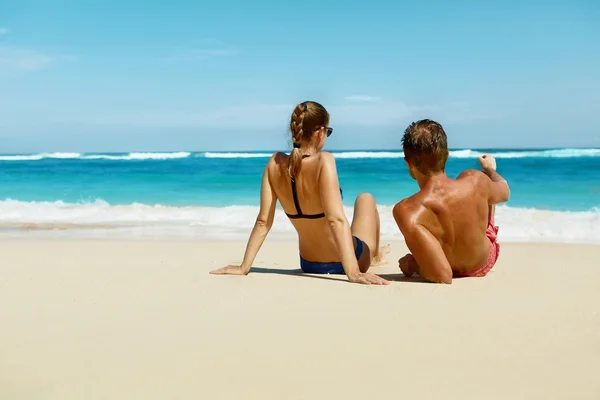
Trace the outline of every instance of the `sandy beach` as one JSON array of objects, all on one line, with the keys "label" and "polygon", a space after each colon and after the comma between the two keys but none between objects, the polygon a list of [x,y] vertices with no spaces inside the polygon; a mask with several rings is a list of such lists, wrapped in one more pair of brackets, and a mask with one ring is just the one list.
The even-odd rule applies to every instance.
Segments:
[{"label": "sandy beach", "polygon": [[474,399],[600,399],[600,316],[599,265],[600,245],[503,244],[500,260],[488,277],[455,280],[451,287],[404,279],[397,268],[397,259],[407,251],[403,243],[393,242],[388,265],[372,270],[393,281],[388,287],[370,287],[347,283],[345,276],[309,276],[299,274],[296,242],[267,240],[249,277],[209,276],[210,269],[241,260],[245,242],[49,240],[19,240],[1,241],[0,286],[0,400],[41,399],[317,399],[413,398]]}]

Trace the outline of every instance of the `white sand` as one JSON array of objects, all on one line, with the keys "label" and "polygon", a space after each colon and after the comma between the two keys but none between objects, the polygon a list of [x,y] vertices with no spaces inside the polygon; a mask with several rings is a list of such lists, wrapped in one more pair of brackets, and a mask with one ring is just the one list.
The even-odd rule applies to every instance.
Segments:
[{"label": "white sand", "polygon": [[295,274],[299,264],[295,242],[268,241],[258,256],[255,270],[247,277],[209,276],[210,269],[241,260],[245,242],[62,241],[5,240],[0,245],[0,399],[302,399],[401,399],[405,398],[476,399],[600,399],[600,246],[560,245],[503,245],[498,264],[487,277],[455,280],[451,287],[403,280],[395,261],[407,251],[402,243],[393,243],[389,265],[373,270],[397,281],[386,287],[369,287],[347,283],[345,276],[309,276]]}]

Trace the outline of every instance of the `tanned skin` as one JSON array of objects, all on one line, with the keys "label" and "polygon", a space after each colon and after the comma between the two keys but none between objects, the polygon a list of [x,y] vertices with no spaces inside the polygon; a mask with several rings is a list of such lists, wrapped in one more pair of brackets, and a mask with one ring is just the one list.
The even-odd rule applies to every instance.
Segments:
[{"label": "tanned skin", "polygon": [[482,170],[466,170],[456,179],[448,178],[443,170],[425,175],[420,172],[406,159],[411,176],[416,179],[420,188],[419,192],[395,205],[393,215],[411,253],[398,260],[403,273],[408,277],[417,274],[427,281],[448,284],[452,283],[453,273],[465,273],[476,270],[486,264],[490,251],[490,243],[486,236],[489,214],[494,213],[496,204],[508,201],[510,192],[507,182],[496,172],[496,161],[491,155],[479,157]]},{"label": "tanned skin", "polygon": [[[302,160],[302,172],[296,180],[298,193],[304,212],[311,214],[324,212],[325,218],[315,220],[293,219],[291,221],[298,234],[300,251],[305,258],[319,262],[341,261],[345,272],[350,282],[371,285],[386,285],[390,283],[377,275],[367,272],[369,267],[386,263],[384,253],[389,252],[389,248],[379,248],[379,217],[374,198],[368,194],[360,194],[355,203],[353,220],[351,226],[344,213],[335,160],[331,153],[321,151],[327,138],[324,126],[315,133],[311,142],[302,145],[303,154],[311,157]],[[287,167],[289,156],[283,153],[275,153],[264,168],[260,199],[260,208],[255,225],[251,233],[241,265],[229,265],[210,272],[212,274],[245,275],[249,273],[256,256],[273,224],[277,200],[285,211],[295,213],[295,209]],[[361,258],[356,261],[355,252],[356,242],[353,235],[361,238],[365,245]]]}]

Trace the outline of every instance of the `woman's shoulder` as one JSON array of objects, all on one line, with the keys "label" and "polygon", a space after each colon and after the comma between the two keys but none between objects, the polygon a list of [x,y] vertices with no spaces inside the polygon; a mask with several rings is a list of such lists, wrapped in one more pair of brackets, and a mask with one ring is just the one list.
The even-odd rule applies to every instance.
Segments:
[{"label": "woman's shoulder", "polygon": [[322,168],[323,167],[335,167],[336,160],[333,154],[329,152],[328,152],[323,151],[318,153],[319,161],[318,161]]},{"label": "woman's shoulder", "polygon": [[274,152],[271,156],[265,166],[265,170],[270,171],[270,173],[274,173],[274,172],[287,167],[288,160],[289,156],[283,152]]},{"label": "woman's shoulder", "polygon": [[274,159],[287,159],[287,158],[289,155],[284,152],[279,151],[274,153],[273,154],[271,157],[272,161]]},{"label": "woman's shoulder", "polygon": [[[287,168],[287,164],[289,159],[289,155],[283,152],[276,152],[272,154],[272,155],[266,165],[266,169],[271,169],[281,167]],[[317,163],[321,167],[331,167],[335,168],[335,158],[332,153],[322,151],[309,158],[315,158]]]},{"label": "woman's shoulder", "polygon": [[332,153],[324,151],[320,151],[322,152],[318,152],[315,158],[318,158],[319,162],[322,163],[335,163],[335,158]]},{"label": "woman's shoulder", "polygon": [[276,152],[274,153],[273,153],[269,160],[267,164],[267,166],[273,166],[281,164],[286,164],[289,156],[286,153],[282,152]]}]

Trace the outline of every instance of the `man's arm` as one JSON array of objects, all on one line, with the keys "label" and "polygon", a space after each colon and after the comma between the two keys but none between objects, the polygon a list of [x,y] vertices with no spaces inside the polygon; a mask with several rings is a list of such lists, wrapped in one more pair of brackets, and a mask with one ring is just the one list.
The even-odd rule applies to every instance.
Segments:
[{"label": "man's arm", "polygon": [[394,218],[404,237],[407,245],[413,256],[417,265],[416,272],[423,278],[431,282],[450,284],[452,283],[452,269],[444,253],[440,243],[430,231],[424,226],[418,222],[418,214],[423,211],[418,210],[419,206],[412,204],[409,201],[405,200],[395,206],[393,212]]},{"label": "man's arm", "polygon": [[507,182],[496,170],[496,162],[493,156],[485,155],[478,158],[484,174],[488,176],[491,182],[488,181],[489,192],[488,199],[488,203],[492,205],[508,201],[510,197],[510,189]]}]

